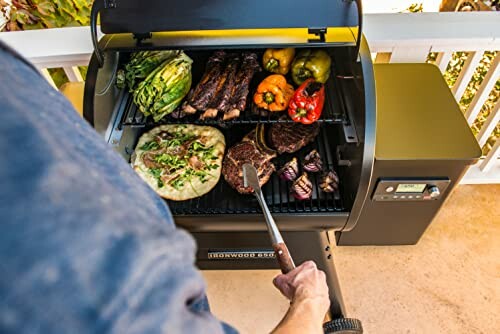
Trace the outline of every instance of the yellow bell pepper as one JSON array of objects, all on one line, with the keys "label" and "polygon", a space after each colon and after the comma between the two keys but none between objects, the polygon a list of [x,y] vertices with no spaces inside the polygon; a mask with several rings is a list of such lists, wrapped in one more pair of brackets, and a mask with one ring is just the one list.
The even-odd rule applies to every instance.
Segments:
[{"label": "yellow bell pepper", "polygon": [[263,59],[263,65],[266,70],[270,72],[285,75],[288,73],[295,54],[295,48],[284,48],[282,49],[267,49],[264,54]]}]

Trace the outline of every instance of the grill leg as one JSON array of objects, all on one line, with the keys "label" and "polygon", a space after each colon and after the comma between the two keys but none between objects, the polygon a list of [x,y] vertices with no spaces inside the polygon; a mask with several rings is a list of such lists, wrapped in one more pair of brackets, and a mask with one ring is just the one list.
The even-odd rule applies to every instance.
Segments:
[{"label": "grill leg", "polygon": [[305,261],[310,260],[314,261],[317,265],[317,267],[325,272],[328,284],[331,304],[330,309],[332,319],[344,318],[346,314],[338,278],[332,257],[329,237],[327,232],[284,232],[283,236],[293,258],[297,265]]}]

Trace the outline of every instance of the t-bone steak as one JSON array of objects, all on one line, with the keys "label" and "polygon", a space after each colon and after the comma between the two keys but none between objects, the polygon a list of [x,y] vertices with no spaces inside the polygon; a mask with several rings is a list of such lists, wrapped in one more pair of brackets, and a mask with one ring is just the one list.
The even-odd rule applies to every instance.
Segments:
[{"label": "t-bone steak", "polygon": [[272,147],[280,154],[285,153],[294,153],[314,140],[319,132],[320,125],[317,122],[309,125],[305,125],[300,123],[276,123],[271,126],[269,135]]},{"label": "t-bone steak", "polygon": [[256,145],[255,131],[252,131],[242,139],[242,141],[229,148],[223,161],[222,168],[222,173],[228,184],[242,194],[248,194],[253,192],[252,187],[244,187],[244,183],[242,166],[246,163],[250,163],[256,168],[259,179],[259,183],[262,187],[268,181],[271,175],[275,171],[275,167],[271,160],[275,155],[262,152]]}]

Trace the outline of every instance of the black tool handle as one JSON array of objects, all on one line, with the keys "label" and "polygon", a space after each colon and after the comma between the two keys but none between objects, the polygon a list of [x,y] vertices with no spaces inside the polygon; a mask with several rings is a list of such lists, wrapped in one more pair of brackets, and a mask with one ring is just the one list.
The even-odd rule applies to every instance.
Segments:
[{"label": "black tool handle", "polygon": [[295,268],[295,264],[285,243],[276,243],[272,245],[278,262],[281,270],[283,274],[285,274],[289,272]]}]

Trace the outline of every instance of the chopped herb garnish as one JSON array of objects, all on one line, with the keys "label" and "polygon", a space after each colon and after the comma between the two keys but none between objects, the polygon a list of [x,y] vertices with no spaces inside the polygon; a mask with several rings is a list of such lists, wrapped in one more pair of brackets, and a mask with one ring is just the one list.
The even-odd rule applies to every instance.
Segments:
[{"label": "chopped herb garnish", "polygon": [[182,176],[177,177],[177,178],[170,182],[170,185],[177,190],[184,186],[184,181],[182,177]]},{"label": "chopped herb garnish", "polygon": [[196,141],[192,143],[192,147],[194,151],[198,152],[199,151],[204,151],[206,149],[204,145],[197,141]]},{"label": "chopped herb garnish", "polygon": [[163,153],[156,156],[155,157],[155,161],[159,163],[167,165],[170,169],[178,169],[186,166],[187,165],[187,161],[175,155],[171,155],[166,153]]},{"label": "chopped herb garnish", "polygon": [[[219,158],[215,154],[215,148],[206,146],[203,142],[199,141],[200,137],[191,133],[185,133],[182,129],[186,127],[182,127],[177,131],[161,137],[161,142],[151,141],[141,146],[141,149],[145,151],[154,150],[158,150],[154,157],[156,163],[161,164],[161,168],[150,168],[149,171],[158,182],[158,187],[162,187],[165,185],[161,177],[163,170],[170,175],[174,173],[178,175],[173,179],[167,182],[171,186],[178,191],[189,184],[193,187],[192,180],[197,179],[202,183],[207,182],[209,178],[215,177],[209,171],[219,168],[218,164],[212,163]],[[203,163],[204,169],[196,170],[192,168],[189,161],[194,156]],[[178,154],[170,154],[174,152],[178,152]]]},{"label": "chopped herb garnish", "polygon": [[157,180],[159,189],[160,188],[164,186],[163,180],[162,182],[161,177],[162,170],[159,168],[150,168],[149,171]]},{"label": "chopped herb garnish", "polygon": [[207,181],[206,178],[208,174],[206,173],[208,172],[202,171],[198,171],[194,174],[197,176],[198,176],[199,180],[203,183],[205,183]]},{"label": "chopped herb garnish", "polygon": [[166,146],[168,147],[172,147],[181,146],[182,142],[178,139],[172,139],[168,141],[167,140]]},{"label": "chopped herb garnish", "polygon": [[139,148],[142,150],[147,151],[160,148],[159,147],[159,144],[155,141],[151,141],[146,143]]}]

